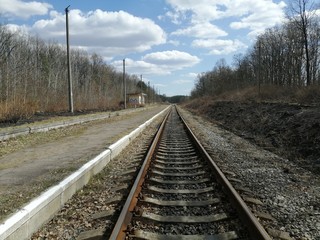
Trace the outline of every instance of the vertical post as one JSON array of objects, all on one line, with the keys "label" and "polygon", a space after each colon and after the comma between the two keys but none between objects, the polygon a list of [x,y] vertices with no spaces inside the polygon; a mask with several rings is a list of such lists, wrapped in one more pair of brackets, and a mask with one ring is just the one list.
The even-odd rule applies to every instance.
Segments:
[{"label": "vertical post", "polygon": [[258,53],[259,57],[258,62],[258,95],[260,99],[261,91],[261,41],[259,38],[258,45]]},{"label": "vertical post", "polygon": [[126,86],[125,71],[125,59],[123,59],[123,76],[124,90],[124,109],[126,109]]},{"label": "vertical post", "polygon": [[153,88],[152,95],[153,93],[152,100],[153,105],[155,102],[155,88],[153,84]]},{"label": "vertical post", "polygon": [[142,89],[142,73],[140,76],[140,88],[141,94],[143,92]]},{"label": "vertical post", "polygon": [[150,100],[150,81],[148,81],[148,88],[147,92],[148,96],[147,94],[148,103],[150,104],[151,103]]},{"label": "vertical post", "polygon": [[143,88],[142,83],[143,83],[142,80],[142,73],[140,76],[140,81],[141,79],[140,84],[141,98],[141,103],[139,104],[143,104],[143,94],[142,96],[143,91],[142,86]]},{"label": "vertical post", "polygon": [[65,7],[66,19],[66,33],[67,51],[67,60],[68,74],[68,78],[69,96],[69,110],[72,114],[74,112],[73,105],[73,100],[72,85],[71,70],[70,53],[69,35],[69,28],[68,15],[70,4],[66,9]]}]

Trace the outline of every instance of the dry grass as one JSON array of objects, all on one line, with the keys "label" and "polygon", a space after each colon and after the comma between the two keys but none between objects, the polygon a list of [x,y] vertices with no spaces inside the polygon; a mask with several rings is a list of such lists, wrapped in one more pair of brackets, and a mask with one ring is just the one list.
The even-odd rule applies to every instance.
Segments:
[{"label": "dry grass", "polygon": [[196,98],[196,101],[201,101],[202,104],[204,104],[204,107],[209,104],[213,101],[239,101],[268,102],[272,102],[293,103],[309,105],[320,105],[320,86],[299,87],[293,88],[295,87],[270,86],[261,86],[260,93],[258,87],[249,87],[244,89],[238,90],[229,91],[219,95],[210,97],[204,97],[200,100]]},{"label": "dry grass", "polygon": [[298,102],[310,104],[313,104],[320,105],[320,86],[309,86],[311,87],[301,88],[299,89],[295,92],[295,96]]},{"label": "dry grass", "polygon": [[[63,167],[65,168],[59,168],[52,170],[44,177],[37,179],[31,184],[26,185],[24,188],[19,188],[19,192],[14,190],[14,186],[10,186],[11,190],[11,193],[1,195],[0,200],[0,222],[7,218],[11,214],[29,201],[38,196],[42,192],[52,186],[56,184],[76,170],[81,164],[79,161],[78,166],[70,166],[69,168]],[[1,188],[0,191],[1,193]]]},{"label": "dry grass", "polygon": [[[0,122],[15,123],[21,120],[29,119],[33,116],[38,112],[43,113],[56,113],[67,112],[69,108],[67,99],[63,97],[56,101],[47,102],[33,101],[28,101],[26,102],[22,99],[18,98],[14,100],[0,101]],[[88,101],[87,99],[79,98],[80,97],[74,99],[74,111],[84,112],[89,111],[121,110],[119,104],[117,100],[111,100],[103,98],[99,99],[95,99],[95,101]],[[50,98],[50,96],[46,98]]]},{"label": "dry grass", "polygon": [[35,111],[36,113],[38,104],[35,102],[25,102],[21,100],[15,100],[17,101],[4,102],[0,102],[0,122],[3,121],[16,122],[20,119],[25,118],[23,119],[27,119],[34,115]]}]

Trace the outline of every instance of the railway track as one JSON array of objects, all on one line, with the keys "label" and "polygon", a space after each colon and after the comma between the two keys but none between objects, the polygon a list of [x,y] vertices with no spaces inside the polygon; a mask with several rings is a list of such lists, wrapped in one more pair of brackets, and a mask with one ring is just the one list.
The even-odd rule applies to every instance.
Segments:
[{"label": "railway track", "polygon": [[162,124],[152,144],[139,172],[109,239],[220,239],[271,239],[232,186],[185,124],[174,106]]}]

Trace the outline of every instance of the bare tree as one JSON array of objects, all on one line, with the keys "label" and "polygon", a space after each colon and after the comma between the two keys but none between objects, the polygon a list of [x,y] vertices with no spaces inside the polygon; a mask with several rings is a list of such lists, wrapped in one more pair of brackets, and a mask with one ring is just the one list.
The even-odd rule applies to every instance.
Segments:
[{"label": "bare tree", "polygon": [[309,45],[310,39],[309,39],[311,24],[312,24],[312,20],[314,16],[313,9],[314,11],[314,1],[312,0],[294,0],[290,1],[291,5],[290,10],[291,10],[291,14],[289,15],[289,19],[294,23],[298,30],[301,34],[303,39],[304,52],[305,56],[305,65],[306,81],[306,85],[310,85],[311,83],[310,59],[310,52]]},{"label": "bare tree", "polygon": [[[31,36],[16,32],[14,33],[5,26],[0,25],[0,121],[5,120],[9,120],[13,117],[18,119],[36,111],[46,112],[47,111],[64,111],[68,108],[66,90],[68,86],[65,80],[67,75],[66,64],[66,49],[58,44],[53,42],[46,42],[38,37]],[[114,109],[118,107],[121,100],[122,82],[122,73],[118,72],[111,66],[106,63],[100,55],[96,54],[89,55],[87,51],[76,49],[71,50],[73,80],[75,92],[75,104],[76,110],[102,109]],[[134,76],[127,75],[127,85],[130,90],[135,92],[136,86],[136,80]],[[146,91],[152,92],[149,85]]]}]

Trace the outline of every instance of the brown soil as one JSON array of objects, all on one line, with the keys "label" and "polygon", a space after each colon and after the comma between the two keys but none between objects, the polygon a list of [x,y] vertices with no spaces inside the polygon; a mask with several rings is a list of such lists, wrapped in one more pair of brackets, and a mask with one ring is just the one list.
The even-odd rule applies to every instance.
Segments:
[{"label": "brown soil", "polygon": [[320,172],[320,107],[304,106],[296,104],[274,103],[240,102],[219,101],[213,102],[206,100],[192,101],[185,106],[194,113],[200,114],[212,121],[244,138],[248,139],[253,143],[287,158],[298,163],[302,166],[315,172]]}]

